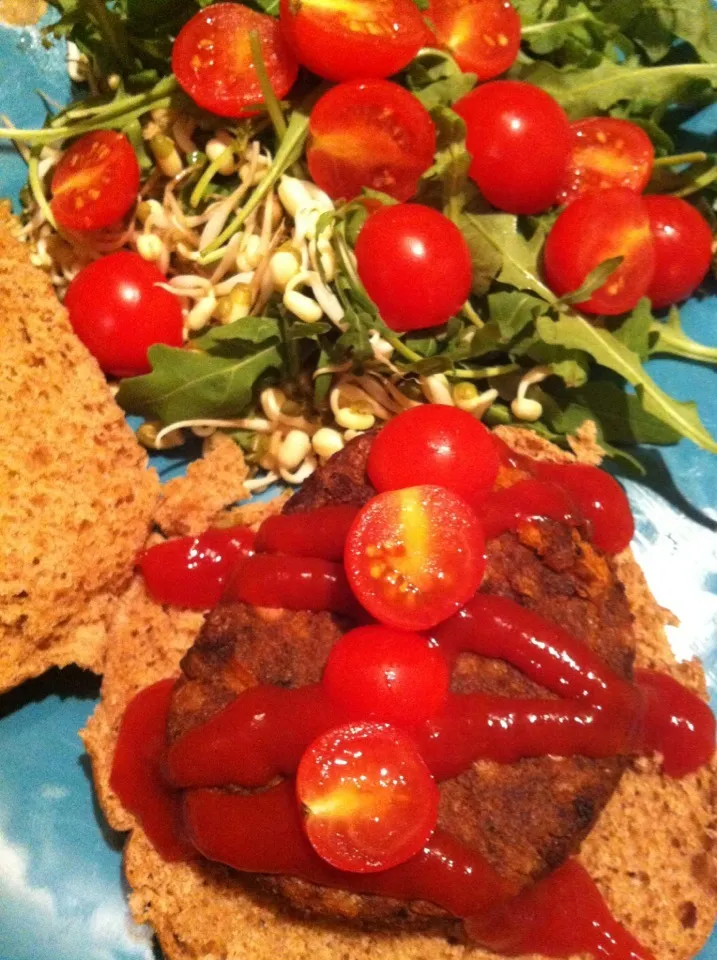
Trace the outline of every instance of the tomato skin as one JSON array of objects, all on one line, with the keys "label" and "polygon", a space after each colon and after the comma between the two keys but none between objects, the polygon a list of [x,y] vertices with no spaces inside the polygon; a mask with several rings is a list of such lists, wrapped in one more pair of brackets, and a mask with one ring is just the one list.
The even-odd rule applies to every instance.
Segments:
[{"label": "tomato skin", "polygon": [[80,136],[63,154],[54,171],[51,186],[51,209],[59,225],[70,231],[90,232],[107,227],[126,216],[136,201],[140,182],[140,169],[134,150],[124,134],[108,130],[99,130]]},{"label": "tomato skin", "polygon": [[521,21],[517,12],[508,0],[431,0],[427,14],[432,24],[437,45],[449,51],[463,71],[475,73],[480,81],[490,80],[508,70],[516,60],[521,40]]},{"label": "tomato skin", "polygon": [[367,293],[376,305],[385,323],[395,331],[420,329],[444,323],[460,310],[469,295],[472,281],[472,264],[468,246],[458,228],[438,211],[418,204],[387,206],[369,216],[359,234],[355,249],[358,273]]},{"label": "tomato skin", "polygon": [[571,148],[563,180],[557,198],[557,203],[566,204],[589,191],[617,187],[624,187],[641,194],[651,178],[654,161],[654,148],[648,135],[638,125],[622,119],[606,117],[589,117],[570,124]]},{"label": "tomato skin", "polygon": [[241,562],[253,554],[254,533],[245,526],[225,529],[211,529],[194,538],[190,536],[171,539],[148,548],[140,554],[137,564],[142,573],[147,591],[156,602],[192,609],[205,610],[214,607],[221,598],[227,580]]},{"label": "tomato skin", "polygon": [[485,571],[485,544],[481,525],[475,513],[464,500],[444,488],[424,485],[380,494],[367,503],[357,517],[347,539],[345,565],[349,583],[362,606],[380,623],[402,630],[426,630],[452,615],[476,593]]},{"label": "tomato skin", "polygon": [[360,873],[383,871],[404,862],[421,851],[436,827],[439,795],[437,786],[411,737],[388,724],[356,723],[336,728],[319,737],[306,751],[298,768],[296,786],[298,800],[304,812],[304,829],[315,851],[332,866],[342,870]]},{"label": "tomato skin", "polygon": [[157,343],[178,347],[182,346],[183,317],[178,298],[156,285],[165,282],[165,278],[156,267],[134,252],[120,251],[95,261],[82,269],[70,284],[65,300],[71,323],[76,334],[98,361],[104,372],[119,377],[132,376],[149,372],[150,368],[147,352],[150,346]]},{"label": "tomato skin", "polygon": [[405,729],[415,728],[439,712],[445,701],[450,679],[447,661],[435,646],[431,646],[428,638],[416,633],[395,630],[381,625],[373,625],[357,628],[345,634],[332,648],[323,674],[322,685],[332,700],[342,708],[347,716],[358,719],[392,723]]},{"label": "tomato skin", "polygon": [[541,212],[554,204],[568,156],[570,141],[568,119],[562,108],[550,95],[532,84],[516,81],[500,80],[483,84],[456,103],[454,109],[465,121],[467,128],[466,146],[473,158],[469,173],[487,201],[498,209],[517,214],[532,214]]},{"label": "tomato skin", "polygon": [[425,404],[406,411],[389,421],[378,434],[371,447],[366,470],[373,486],[380,492],[425,484],[445,487],[460,496],[473,506],[479,504],[493,487],[498,473],[499,457],[490,432],[470,414],[457,408],[434,404]]},{"label": "tomato skin", "polygon": [[280,100],[287,94],[297,78],[298,64],[285,39],[277,20],[240,4],[230,3],[214,3],[194,15],[180,30],[172,49],[172,68],[182,89],[201,107],[220,116],[245,117],[256,113],[252,106],[262,102],[263,98],[253,62],[249,41],[249,32],[256,30],[260,38],[263,58],[273,90]]},{"label": "tomato skin", "polygon": [[634,308],[647,291],[653,275],[655,256],[647,208],[643,199],[627,188],[612,188],[584,194],[564,209],[557,219],[547,239],[544,250],[544,268],[548,283],[557,294],[563,295],[578,289],[592,271],[604,261],[617,256],[624,256],[622,264],[590,298],[577,306],[586,313],[616,315]]},{"label": "tomato skin", "polygon": [[310,119],[310,141],[306,152],[311,179],[333,198],[353,199],[366,187],[382,191],[398,200],[407,200],[417,192],[419,178],[432,164],[436,147],[435,127],[428,111],[412,93],[384,79],[350,81],[334,87],[322,96],[313,108]]},{"label": "tomato skin", "polygon": [[647,293],[656,309],[677,303],[689,297],[705,278],[711,264],[713,238],[709,225],[694,207],[681,198],[668,196],[650,195],[645,198],[655,249],[655,272]]},{"label": "tomato skin", "polygon": [[[328,3],[317,0],[280,0],[281,27],[299,62],[312,72],[325,79],[339,82],[357,79],[385,78],[403,69],[426,43],[430,34],[416,5],[410,0],[332,0]],[[368,28],[380,30],[378,34],[369,32]]]}]

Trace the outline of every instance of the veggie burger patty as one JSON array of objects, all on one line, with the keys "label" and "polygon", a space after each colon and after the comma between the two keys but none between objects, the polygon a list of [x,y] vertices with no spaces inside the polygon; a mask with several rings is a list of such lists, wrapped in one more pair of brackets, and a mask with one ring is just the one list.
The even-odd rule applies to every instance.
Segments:
[{"label": "veggie burger patty", "polygon": [[[438,826],[483,855],[498,872],[517,887],[556,867],[579,846],[615,789],[627,761],[620,757],[598,760],[542,756],[504,765],[481,761],[460,776],[441,783]],[[227,601],[214,609],[182,663],[183,677],[175,690],[168,729],[172,741],[228,704],[247,687],[257,683],[293,687],[318,682],[332,646],[354,623],[324,612],[270,610]],[[487,543],[488,567],[480,592],[507,597],[558,624],[588,644],[619,675],[630,678],[635,648],[631,614],[612,560],[593,547],[581,532],[558,523],[525,524],[517,533],[505,533]],[[281,876],[257,878],[272,894],[301,911],[369,924],[457,927],[457,922],[438,907],[422,902],[407,902],[322,888],[299,879]],[[366,463],[374,434],[355,439],[314,474],[283,508],[286,514],[336,504],[363,504],[375,493],[366,477]],[[452,675],[452,689],[459,693],[481,693],[525,698],[552,696],[507,663],[463,653]],[[519,470],[501,466],[497,486],[508,486],[525,477]]]}]

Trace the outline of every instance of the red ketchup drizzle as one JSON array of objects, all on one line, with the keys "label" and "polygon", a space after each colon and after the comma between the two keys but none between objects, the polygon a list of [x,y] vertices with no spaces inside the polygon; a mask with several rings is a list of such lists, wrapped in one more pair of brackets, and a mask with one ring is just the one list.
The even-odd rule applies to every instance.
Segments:
[{"label": "red ketchup drizzle", "polygon": [[494,435],[503,465],[526,472],[537,480],[557,485],[567,493],[582,517],[590,524],[593,544],[607,553],[619,553],[628,546],[634,534],[634,521],[627,498],[620,484],[606,472],[595,467],[577,463],[563,464],[535,460],[513,452],[504,442]]},{"label": "red ketchup drizzle", "polygon": [[241,565],[236,576],[229,581],[223,599],[240,601],[254,606],[298,610],[328,611],[358,616],[361,612],[357,602],[349,586],[342,564],[318,558],[302,557],[267,554],[256,554]]},{"label": "red ketchup drizzle", "polygon": [[552,957],[567,957],[588,952],[595,958],[619,958],[623,960],[654,960],[653,955],[645,948],[613,917],[595,884],[580,864],[574,860],[569,860],[552,873],[514,898],[502,902],[466,920],[466,929],[475,941],[501,954],[509,956],[536,954]]},{"label": "red ketchup drizzle", "polygon": [[480,508],[480,515],[486,539],[491,539],[509,530],[515,529],[523,523],[548,519],[575,526],[582,520],[574,502],[562,487],[530,478],[490,493]]},{"label": "red ketchup drizzle", "polygon": [[258,552],[279,553],[305,557],[313,557],[336,561],[343,561],[345,542],[350,528],[360,509],[356,506],[329,506],[292,514],[280,514],[269,518],[263,522],[257,534],[255,547]]},{"label": "red ketchup drizzle", "polygon": [[188,860],[196,857],[196,851],[186,837],[181,825],[181,794],[168,788],[164,779],[162,767],[166,748],[166,731],[172,693],[175,681],[169,678],[143,689],[131,700],[124,713],[115,750],[110,778],[110,786],[126,809],[137,816],[153,845],[166,861]]},{"label": "red ketchup drizzle", "polygon": [[425,899],[445,908],[458,917],[465,917],[515,892],[480,855],[441,831],[437,831],[422,852],[403,864],[378,873],[348,873],[333,868],[314,852],[303,829],[293,780],[287,780],[263,793],[247,796],[206,789],[188,791],[185,802],[185,819],[190,836],[197,849],[207,858],[224,863],[240,871],[290,875],[331,887],[404,899]]},{"label": "red ketchup drizzle", "polygon": [[224,529],[210,529],[199,536],[172,539],[149,548],[140,554],[137,563],[143,575],[148,593],[156,602],[200,610],[210,609],[219,602],[227,579],[240,564],[253,553],[254,533],[244,526]]}]

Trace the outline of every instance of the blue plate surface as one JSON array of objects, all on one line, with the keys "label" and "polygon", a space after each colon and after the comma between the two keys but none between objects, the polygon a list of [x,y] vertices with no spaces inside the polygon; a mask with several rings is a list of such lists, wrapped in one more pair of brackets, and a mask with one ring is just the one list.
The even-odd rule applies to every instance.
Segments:
[{"label": "blue plate surface", "polygon": [[[0,960],[151,960],[155,955],[150,931],[132,925],[126,905],[126,891],[121,872],[121,838],[109,832],[94,800],[86,758],[78,734],[97,703],[98,681],[74,670],[53,673],[0,698]],[[657,600],[680,616],[681,626],[671,630],[671,641],[678,657],[701,656],[708,674],[714,705],[717,700],[717,459],[685,441],[672,448],[642,451],[650,473],[644,483],[625,478],[638,526],[634,548]],[[41,125],[45,111],[35,89],[58,102],[66,102],[70,92],[61,49],[45,50],[36,29],[0,28],[0,114],[6,114],[19,126]],[[660,384],[682,399],[697,398],[704,422],[717,435],[717,376],[713,370],[696,365],[663,360],[651,362],[651,370]],[[706,343],[717,344],[717,296],[686,306],[683,320],[688,334]],[[24,163],[10,150],[0,151],[0,196],[15,196],[25,180]],[[693,132],[717,150],[717,109],[703,115]],[[713,936],[699,960],[717,960],[717,934]],[[160,460],[158,465],[165,477],[177,467]]]}]

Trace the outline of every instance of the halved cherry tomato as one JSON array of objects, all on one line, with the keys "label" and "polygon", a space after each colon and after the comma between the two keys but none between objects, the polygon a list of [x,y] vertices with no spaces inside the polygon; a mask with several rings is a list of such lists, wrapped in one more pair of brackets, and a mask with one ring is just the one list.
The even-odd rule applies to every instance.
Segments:
[{"label": "halved cherry tomato", "polygon": [[281,0],[280,11],[281,26],[300,63],[319,76],[334,81],[388,77],[402,69],[410,62],[429,37],[429,32],[417,7],[411,0]]},{"label": "halved cherry tomato", "polygon": [[307,160],[312,180],[333,198],[353,199],[365,187],[382,191],[399,200],[407,200],[416,193],[419,177],[432,165],[436,144],[435,127],[427,110],[413,94],[392,82],[377,79],[353,81],[336,86],[323,95],[313,108],[310,119],[310,140],[307,150]]},{"label": "halved cherry tomato", "polygon": [[431,0],[427,14],[432,25],[437,44],[451,53],[463,71],[475,73],[481,81],[492,79],[509,69],[517,57],[521,40],[521,23],[519,15],[508,0]]},{"label": "halved cherry tomato", "polygon": [[250,31],[258,32],[264,63],[274,92],[279,99],[288,93],[297,77],[298,64],[283,35],[278,21],[274,18],[254,11],[239,3],[215,3],[195,14],[182,28],[175,41],[172,53],[172,68],[181,87],[199,106],[218,115],[232,117],[248,116],[256,112],[252,107],[261,103],[263,99],[253,60],[249,38]]},{"label": "halved cherry tomato", "polygon": [[368,217],[359,234],[355,249],[359,276],[369,296],[373,300],[386,324],[396,331],[414,330],[445,323],[460,310],[468,296],[472,281],[472,266],[470,252],[463,236],[456,226],[438,211],[418,204],[385,206]]},{"label": "halved cherry tomato", "polygon": [[416,727],[437,713],[445,701],[450,679],[448,665],[444,657],[426,637],[416,633],[396,630],[382,625],[373,625],[355,629],[344,635],[332,648],[321,682],[332,700],[343,709],[348,717],[392,723],[404,728]]},{"label": "halved cherry tomato", "polygon": [[711,262],[713,237],[709,225],[693,206],[680,198],[668,196],[650,195],[645,198],[655,249],[655,269],[653,278],[647,293],[656,309],[684,300],[694,292],[707,274]]},{"label": "halved cherry tomato", "polygon": [[54,172],[51,185],[51,209],[60,226],[72,231],[93,231],[108,227],[127,214],[136,201],[140,182],[140,170],[134,150],[124,134],[108,130],[98,130],[84,135],[74,142],[62,156]]},{"label": "halved cherry tomato", "polygon": [[582,285],[593,270],[606,260],[621,256],[623,261],[598,290],[578,306],[586,313],[616,315],[632,309],[647,292],[654,273],[655,255],[647,208],[643,199],[631,190],[616,187],[605,190],[588,192],[572,202],[558,217],[546,241],[544,252],[545,276],[553,290],[560,295],[575,291]]},{"label": "halved cherry tomato", "polygon": [[381,622],[400,629],[421,630],[434,626],[454,613],[476,592],[484,574],[486,563],[483,532],[477,516],[465,501],[447,489],[426,485],[378,494],[360,512],[347,539],[345,565],[350,584],[363,607]]},{"label": "halved cherry tomato", "polygon": [[558,203],[566,204],[588,191],[621,186],[641,194],[651,178],[654,160],[654,147],[644,130],[635,124],[622,119],[606,117],[589,117],[570,124],[571,148],[565,173],[557,198]]},{"label": "halved cherry tomato", "polygon": [[498,473],[499,457],[490,432],[470,414],[457,408],[436,404],[425,404],[406,411],[388,422],[372,443],[366,470],[372,484],[380,492],[425,484],[448,488],[474,506],[482,501],[492,488]]},{"label": "halved cherry tomato", "polygon": [[167,280],[160,271],[137,254],[129,251],[120,251],[95,261],[82,269],[71,283],[66,294],[65,303],[75,333],[95,357],[105,372],[117,376],[131,376],[148,372],[150,368],[147,352],[150,346],[159,343],[178,347],[182,346],[183,321],[181,307],[177,297],[158,286]]},{"label": "halved cherry tomato", "polygon": [[200,610],[212,608],[219,602],[227,579],[241,562],[253,554],[254,533],[247,527],[233,527],[225,529],[209,529],[199,536],[175,538],[151,547],[140,554],[137,564],[143,575],[147,592],[158,603]]},{"label": "halved cherry tomato", "polygon": [[337,728],[319,737],[307,750],[299,765],[296,784],[298,799],[303,808],[305,831],[316,852],[331,865],[342,870],[361,873],[382,871],[406,861],[421,850],[435,829],[439,795],[437,786],[411,738],[388,724],[356,723]]},{"label": "halved cherry tomato", "polygon": [[499,209],[518,214],[538,213],[553,205],[566,165],[570,144],[568,119],[561,106],[547,93],[536,86],[525,82],[501,80],[483,84],[457,102],[454,109],[465,121],[467,128],[466,146],[473,158],[469,173],[488,202]]}]

